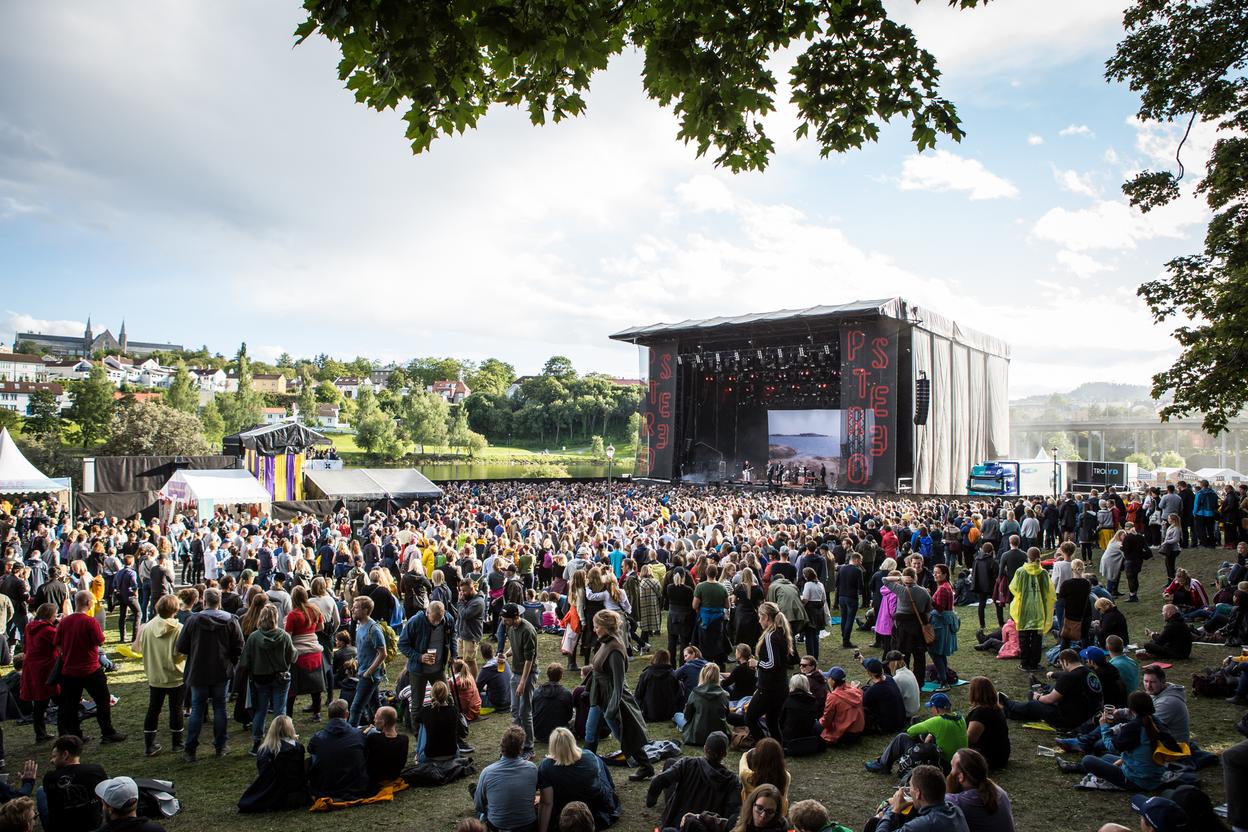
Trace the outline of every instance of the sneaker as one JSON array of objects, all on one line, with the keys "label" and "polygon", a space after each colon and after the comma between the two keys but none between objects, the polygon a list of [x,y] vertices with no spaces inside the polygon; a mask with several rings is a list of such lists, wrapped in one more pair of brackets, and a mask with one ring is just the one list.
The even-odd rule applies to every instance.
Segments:
[{"label": "sneaker", "polygon": [[219,757],[223,757],[228,754],[230,749],[228,744],[221,746],[214,749],[215,756]]},{"label": "sneaker", "polygon": [[1055,761],[1058,768],[1062,773],[1071,774],[1084,773],[1083,766],[1079,763],[1058,759]]},{"label": "sneaker", "polygon": [[197,753],[195,750],[187,749],[183,753],[182,758],[184,763],[193,763],[197,762]]},{"label": "sneaker", "polygon": [[1079,740],[1071,738],[1057,738],[1056,743],[1060,749],[1067,752],[1082,752],[1082,744]]},{"label": "sneaker", "polygon": [[458,753],[462,755],[469,755],[475,753],[475,747],[465,742],[460,741],[457,745]]},{"label": "sneaker", "polygon": [[1130,594],[1126,599],[1125,603],[1138,603],[1140,598],[1135,594]]},{"label": "sneaker", "polygon": [[527,761],[533,761],[535,756],[534,751],[530,749],[530,750],[522,752],[520,756],[521,759]]},{"label": "sneaker", "polygon": [[654,774],[653,766],[647,765],[639,768],[628,776],[629,781],[634,782],[643,782],[652,778]]},{"label": "sneaker", "polygon": [[874,773],[887,773],[888,769],[884,765],[879,759],[865,761],[865,767],[867,771]]},{"label": "sneaker", "polygon": [[101,743],[111,744],[123,742],[126,738],[125,734],[114,732],[115,733],[101,736]]}]

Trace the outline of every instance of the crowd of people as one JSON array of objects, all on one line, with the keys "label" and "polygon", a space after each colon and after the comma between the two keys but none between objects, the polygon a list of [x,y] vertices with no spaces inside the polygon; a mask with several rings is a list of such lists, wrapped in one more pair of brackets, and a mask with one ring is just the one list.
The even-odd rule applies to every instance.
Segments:
[{"label": "crowd of people", "polygon": [[[0,660],[13,662],[10,702],[55,761],[37,789],[32,762],[0,811],[0,831],[29,829],[35,815],[48,830],[140,829],[138,785],[84,761],[84,720],[97,722],[100,743],[128,742],[113,720],[108,676],[119,654],[142,662],[150,697],[142,726],[143,754],[179,753],[185,766],[198,763],[203,739],[217,757],[230,754],[230,721],[247,726],[258,773],[240,789],[239,811],[253,813],[364,799],[421,766],[450,766],[470,755],[473,722],[495,712],[512,721],[473,787],[475,815],[460,828],[543,832],[610,826],[622,811],[608,763],[630,764],[667,829],[827,829],[833,823],[821,803],[789,800],[792,778],[785,761],[852,745],[868,734],[892,738],[865,769],[903,780],[866,828],[1003,832],[1015,829],[1010,796],[990,778],[1011,760],[1011,721],[1047,723],[1059,732],[1060,767],[1084,787],[1152,792],[1172,782],[1166,776],[1219,762],[1194,741],[1182,687],[1167,681],[1165,662],[1190,658],[1194,642],[1248,645],[1248,546],[1239,491],[1189,488],[1022,499],[914,499],[627,484],[607,516],[601,484],[478,484],[450,485],[441,500],[365,515],[357,526],[347,512],[279,521],[245,514],[148,520],[72,515],[47,499],[0,503]],[[949,662],[961,645],[959,606],[977,606],[975,646],[1030,673],[1030,695],[1012,700],[987,675],[961,680]],[[1155,552],[1163,556],[1168,583],[1156,619],[1135,650],[1119,603],[1140,603],[1139,575]],[[1132,802],[1147,828],[1169,832],[1212,811],[1199,788]],[[1221,754],[1232,828],[1248,829],[1246,742]],[[1237,551],[1227,568],[1202,580],[1181,565],[1184,548],[1219,545]],[[690,751],[659,771],[655,724],[671,725]],[[1248,659],[1234,655],[1222,667],[1236,682],[1232,703],[1248,706]],[[952,687],[968,681],[966,714],[954,707]],[[305,747],[294,727],[304,719],[318,727]],[[723,764],[730,749],[744,750],[736,772]],[[600,757],[599,744],[613,736],[620,752]],[[115,610],[116,646],[104,627]],[[634,687],[628,667],[646,663]]]}]

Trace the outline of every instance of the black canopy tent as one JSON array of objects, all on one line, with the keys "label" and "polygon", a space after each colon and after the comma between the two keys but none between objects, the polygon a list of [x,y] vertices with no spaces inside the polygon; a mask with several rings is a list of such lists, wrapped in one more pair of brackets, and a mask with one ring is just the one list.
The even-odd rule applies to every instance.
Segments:
[{"label": "black canopy tent", "polygon": [[290,421],[269,425],[257,425],[223,438],[224,453],[242,457],[245,451],[252,451],[264,456],[275,456],[288,453],[303,453],[317,445],[328,445],[333,444],[328,437],[297,422]]}]

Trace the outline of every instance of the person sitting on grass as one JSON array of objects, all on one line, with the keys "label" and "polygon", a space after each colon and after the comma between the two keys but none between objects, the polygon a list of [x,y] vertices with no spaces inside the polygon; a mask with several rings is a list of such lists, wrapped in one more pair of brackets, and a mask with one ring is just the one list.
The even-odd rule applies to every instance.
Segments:
[{"label": "person sitting on grass", "polygon": [[280,715],[274,718],[259,748],[256,760],[257,776],[238,801],[239,813],[255,813],[290,810],[304,807],[311,802],[305,766],[305,750],[299,739],[290,716]]},{"label": "person sitting on grass", "polygon": [[398,732],[398,720],[397,713],[393,707],[383,706],[376,710],[373,724],[364,730],[365,756],[370,781],[374,788],[397,779],[404,768],[408,758],[409,736]]},{"label": "person sitting on grass", "polygon": [[698,677],[699,683],[689,694],[683,710],[673,716],[673,721],[681,731],[684,745],[702,745],[711,733],[718,731],[726,733],[729,704],[729,694],[720,686],[721,674],[718,665],[707,663],[702,666]]},{"label": "person sitting on grass", "polygon": [[567,727],[572,723],[574,712],[572,692],[561,684],[564,668],[560,663],[552,662],[546,668],[547,681],[534,691],[533,704],[534,740],[540,742],[547,742],[551,733],[556,727]]},{"label": "person sitting on grass", "polygon": [[1173,604],[1165,604],[1162,609],[1164,624],[1160,633],[1146,628],[1145,635],[1148,640],[1136,654],[1139,659],[1185,660],[1190,658],[1193,639],[1191,632],[1178,607]]},{"label": "person sitting on grass", "polygon": [[862,663],[871,681],[863,691],[863,706],[865,717],[864,733],[891,735],[902,729],[907,721],[905,702],[895,680],[886,674],[883,663],[878,659],[869,658]]},{"label": "person sitting on grass", "polygon": [[1171,736],[1163,731],[1154,718],[1155,710],[1152,698],[1144,691],[1134,691],[1127,700],[1132,719],[1117,727],[1112,726],[1113,712],[1109,709],[1102,713],[1100,721],[1101,742],[1107,754],[1100,756],[1088,754],[1078,763],[1071,763],[1061,760],[1056,761],[1059,769],[1066,773],[1082,773],[1091,774],[1119,789],[1127,790],[1152,791],[1160,786],[1166,767],[1154,761],[1154,753],[1159,745],[1177,751],[1178,745]]},{"label": "person sitting on grass", "polygon": [[123,776],[106,780],[96,785],[94,792],[102,803],[105,821],[97,832],[165,832],[165,827],[137,815],[139,793],[138,786],[132,778]]},{"label": "person sitting on grass", "polygon": [[45,773],[42,783],[42,797],[38,802],[40,806],[40,820],[43,829],[59,832],[89,832],[98,828],[103,820],[100,805],[93,801],[80,799],[81,793],[93,791],[96,785],[109,779],[103,767],[95,763],[83,763],[81,759],[84,745],[82,739],[74,735],[62,735],[52,743],[51,760],[53,768]]},{"label": "person sitting on grass", "polygon": [[829,686],[829,690],[823,706],[819,722],[822,742],[828,746],[849,743],[859,738],[865,729],[865,711],[863,705],[863,692],[857,683],[848,683],[845,670],[839,666],[834,666],[824,673]]},{"label": "person sitting on grass", "polygon": [[594,815],[586,803],[579,801],[573,801],[565,806],[558,816],[558,832],[595,832],[596,826]]},{"label": "person sitting on grass", "polygon": [[[1130,803],[1131,807],[1140,817],[1140,824],[1138,828],[1142,832],[1196,832],[1189,829],[1187,815],[1177,803],[1164,797],[1156,796],[1134,795]],[[1137,832],[1129,827],[1114,823],[1108,823],[1101,826],[1097,832]]]},{"label": "person sitting on grass", "polygon": [[969,832],[1014,832],[1015,826],[1008,794],[989,777],[989,764],[983,755],[968,747],[957,752],[952,760],[950,773],[946,778],[946,802],[957,806],[964,814]]},{"label": "person sitting on grass", "polygon": [[823,751],[823,745],[820,736],[820,718],[824,710],[824,701],[816,698],[809,690],[809,679],[804,673],[797,673],[790,677],[789,693],[781,709],[781,734],[786,755],[791,756],[807,756]]},{"label": "person sitting on grass", "polygon": [[37,815],[37,808],[34,800],[26,796],[21,796],[13,799],[0,806],[0,832],[35,832],[35,823]]},{"label": "person sitting on grass", "polygon": [[679,827],[686,815],[710,812],[724,818],[733,818],[739,813],[741,806],[741,784],[737,775],[722,764],[730,748],[726,733],[715,731],[708,735],[703,746],[703,757],[683,756],[673,761],[669,767],[650,781],[645,801],[648,808],[656,806],[660,793],[667,795],[659,827],[665,829]]},{"label": "person sitting on grass", "polygon": [[489,642],[482,641],[478,647],[483,661],[477,676],[476,682],[482,701],[481,715],[487,715],[497,710],[509,710],[511,706],[511,672],[502,656],[495,660],[495,650]]},{"label": "person sitting on grass", "polygon": [[889,773],[894,763],[916,745],[927,742],[935,742],[946,765],[952,758],[955,752],[967,746],[967,728],[965,719],[955,711],[947,694],[935,692],[926,704],[931,716],[927,719],[912,725],[903,732],[896,735],[878,758],[866,762],[865,766],[868,771],[879,773]]},{"label": "person sitting on grass", "polygon": [[[946,778],[939,768],[929,765],[920,765],[915,767],[911,774],[909,785],[898,788],[879,813],[866,824],[863,832],[893,832],[898,829],[910,832],[969,832],[967,821],[960,807],[946,801]],[[908,805],[914,808],[909,814],[903,813]]]},{"label": "person sitting on grass", "polygon": [[310,792],[317,797],[327,797],[337,800],[353,800],[369,796],[372,792],[369,781],[363,734],[348,722],[351,708],[345,699],[338,699],[330,703],[327,710],[328,719],[324,727],[313,736],[308,746],[309,762],[308,772]]},{"label": "person sitting on grass", "polygon": [[812,799],[808,799],[792,804],[789,810],[789,820],[795,832],[852,832],[848,828],[831,820],[827,810],[822,803]]},{"label": "person sitting on grass", "polygon": [[671,719],[678,710],[681,697],[680,683],[671,667],[670,656],[666,650],[660,649],[655,652],[650,664],[642,672],[638,681],[635,696],[639,703],[646,722],[665,722]]},{"label": "person sitting on grass", "polygon": [[537,789],[537,766],[521,757],[525,739],[524,730],[512,724],[504,732],[500,742],[500,759],[486,767],[472,790],[475,810],[479,818],[487,822],[491,830],[523,830],[535,828],[536,816],[534,799]]},{"label": "person sitting on grass", "polygon": [[1041,693],[1034,692],[1028,701],[1010,700],[1001,694],[1006,715],[1010,719],[1025,721],[1044,721],[1059,731],[1073,731],[1097,713],[1102,707],[1102,688],[1099,676],[1080,661],[1078,653],[1071,649],[1066,649],[1059,652],[1058,659],[1061,670],[1053,674],[1054,684],[1051,690]]}]

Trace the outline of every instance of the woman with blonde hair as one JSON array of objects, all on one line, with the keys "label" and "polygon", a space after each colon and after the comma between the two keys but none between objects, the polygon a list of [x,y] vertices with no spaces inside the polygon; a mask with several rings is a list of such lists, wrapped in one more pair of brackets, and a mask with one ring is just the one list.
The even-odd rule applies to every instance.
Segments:
[{"label": "woman with blonde hair", "polygon": [[[755,649],[757,657],[750,660],[750,665],[757,670],[757,684],[755,692],[746,710],[746,723],[756,742],[770,735],[782,742],[780,726],[782,708],[788,693],[788,658],[794,651],[793,637],[788,620],[773,602],[765,602],[759,606],[758,619],[762,632]],[[764,733],[761,722],[764,717],[767,721],[768,733]]]},{"label": "woman with blonde hair", "polygon": [[597,828],[605,828],[621,815],[621,806],[603,762],[596,754],[582,752],[570,730],[559,726],[551,734],[548,744],[548,756],[539,764],[537,786],[540,795],[537,830],[552,832],[558,829],[557,820],[567,804],[578,801],[585,803],[593,814]]},{"label": "woman with blonde hair", "polygon": [[677,713],[673,720],[682,733],[684,744],[702,746],[710,734],[716,731],[728,733],[727,718],[729,707],[729,695],[721,685],[722,674],[717,664],[707,663],[700,672],[697,686],[689,694],[683,713]]},{"label": "woman with blonde hair", "polygon": [[731,598],[732,602],[732,616],[735,626],[735,643],[755,644],[761,635],[761,629],[758,623],[758,609],[764,599],[764,593],[757,583],[756,571],[747,566],[740,572],[740,581],[733,591]]},{"label": "woman with blonde hair", "polygon": [[311,802],[304,760],[305,752],[290,716],[280,715],[275,717],[257,751],[256,757],[257,775],[238,802],[239,813],[255,813],[290,810],[305,807]]}]

